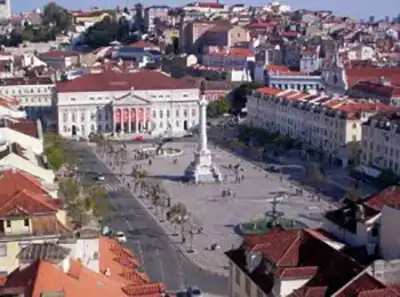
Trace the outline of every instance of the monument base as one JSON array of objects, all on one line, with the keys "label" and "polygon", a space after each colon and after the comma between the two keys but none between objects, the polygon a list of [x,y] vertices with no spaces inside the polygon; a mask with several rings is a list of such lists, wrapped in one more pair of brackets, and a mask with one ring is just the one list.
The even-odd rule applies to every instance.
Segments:
[{"label": "monument base", "polygon": [[193,181],[196,183],[213,183],[222,181],[222,177],[220,172],[217,167],[212,164],[211,152],[207,150],[202,150],[204,151],[199,151],[195,152],[195,157],[193,162],[191,162],[185,172],[185,179],[189,181]]}]

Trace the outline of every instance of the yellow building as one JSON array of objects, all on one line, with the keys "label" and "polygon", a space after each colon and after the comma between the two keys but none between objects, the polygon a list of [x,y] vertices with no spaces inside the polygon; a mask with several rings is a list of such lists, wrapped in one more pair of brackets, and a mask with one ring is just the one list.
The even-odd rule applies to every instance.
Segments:
[{"label": "yellow building", "polygon": [[17,170],[5,170],[0,173],[0,271],[5,271],[9,272],[19,266],[19,262],[17,256],[21,249],[31,243],[53,242],[57,241],[60,237],[72,236],[72,232],[66,225],[66,214],[64,210],[60,210],[58,206],[58,199],[54,199],[50,197],[41,185],[35,178]]},{"label": "yellow building", "polygon": [[84,23],[94,23],[102,21],[105,17],[110,17],[110,14],[106,12],[102,11],[90,11],[86,12],[84,11],[80,11],[78,12],[74,12],[73,14],[75,22],[75,24]]}]

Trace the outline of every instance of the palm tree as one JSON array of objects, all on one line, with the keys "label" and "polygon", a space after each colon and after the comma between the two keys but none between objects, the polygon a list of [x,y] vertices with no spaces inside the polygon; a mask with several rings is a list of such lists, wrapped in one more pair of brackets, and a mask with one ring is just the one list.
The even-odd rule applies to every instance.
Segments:
[{"label": "palm tree", "polygon": [[[185,242],[184,231],[184,226],[188,219],[188,212],[186,207],[183,203],[179,202],[175,204],[174,204],[169,210],[166,215],[168,221],[175,225],[175,230],[178,225],[180,226],[181,242],[183,243]],[[176,233],[172,234],[175,235]]]}]

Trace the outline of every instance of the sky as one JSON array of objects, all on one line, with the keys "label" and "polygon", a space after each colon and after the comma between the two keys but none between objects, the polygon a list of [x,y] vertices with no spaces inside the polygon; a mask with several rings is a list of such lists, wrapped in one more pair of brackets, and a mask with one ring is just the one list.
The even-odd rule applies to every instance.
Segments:
[{"label": "sky", "polygon": [[[377,1],[369,0],[288,0],[280,2],[289,5],[295,9],[302,8],[331,10],[340,15],[366,19],[372,14],[377,18],[383,18],[386,16],[394,17],[400,14],[400,0],[381,0]],[[132,6],[140,0],[116,0],[112,1],[108,0],[58,0],[57,3],[69,9],[87,9],[93,6],[108,8],[119,6]],[[24,11],[31,11],[34,9],[43,7],[48,1],[44,0],[10,0],[12,4],[12,9],[13,13],[18,13]],[[260,5],[268,3],[268,1],[256,0],[237,1],[231,0],[220,1],[225,4],[244,3],[251,5]],[[163,2],[155,0],[140,1],[146,6],[156,4],[165,4],[172,5],[170,1]],[[185,4],[194,0],[176,0],[172,3],[177,6]],[[202,0],[206,2],[213,0]]]}]

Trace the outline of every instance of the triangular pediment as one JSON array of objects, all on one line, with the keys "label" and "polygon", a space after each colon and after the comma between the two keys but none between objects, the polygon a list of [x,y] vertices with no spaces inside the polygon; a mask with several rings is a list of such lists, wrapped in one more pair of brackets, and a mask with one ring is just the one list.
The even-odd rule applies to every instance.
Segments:
[{"label": "triangular pediment", "polygon": [[18,205],[14,205],[14,207],[10,208],[6,214],[6,216],[13,216],[28,215],[29,213],[29,212],[25,210],[25,209]]},{"label": "triangular pediment", "polygon": [[124,95],[116,98],[115,97],[112,103],[114,106],[131,105],[149,105],[151,102],[141,97],[131,93],[128,93]]}]

